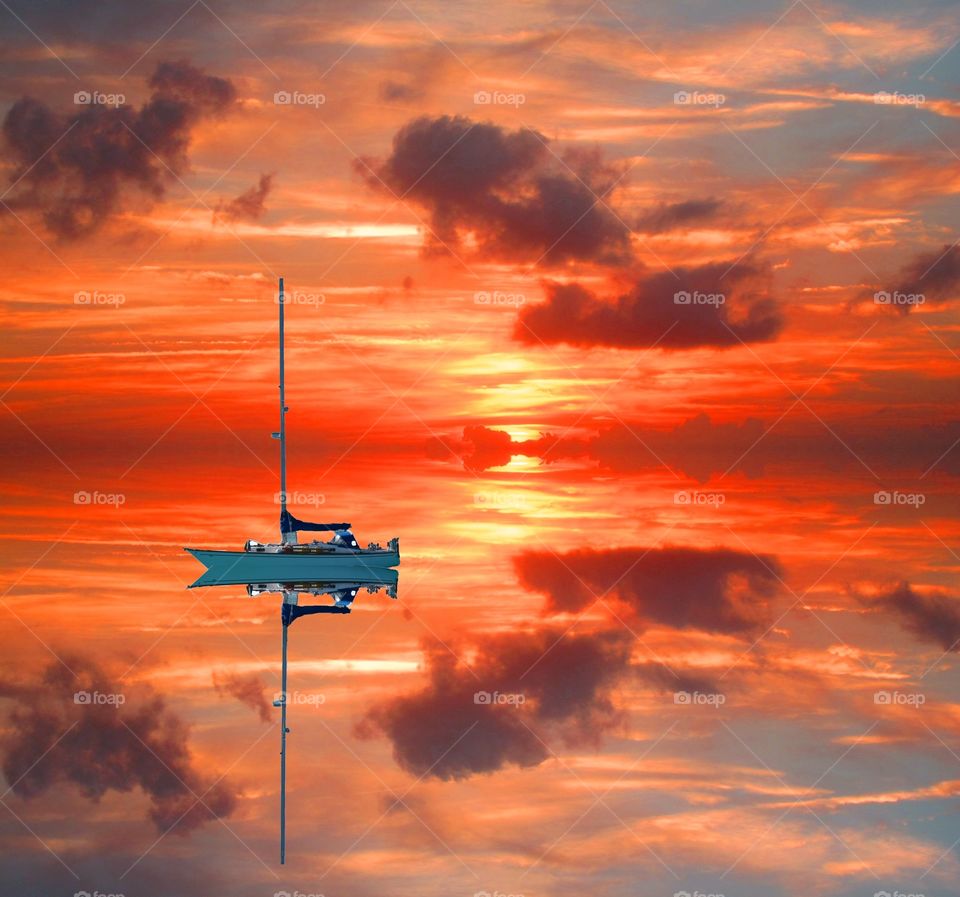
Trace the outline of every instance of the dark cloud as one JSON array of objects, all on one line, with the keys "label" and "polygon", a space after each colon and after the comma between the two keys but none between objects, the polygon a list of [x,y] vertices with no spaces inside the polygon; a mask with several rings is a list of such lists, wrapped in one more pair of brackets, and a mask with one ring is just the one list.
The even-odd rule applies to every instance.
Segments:
[{"label": "dark cloud", "polygon": [[[1,681],[0,695],[14,700],[8,716],[8,732],[0,744],[3,774],[15,793],[26,800],[70,784],[94,802],[110,790],[125,793],[139,787],[150,799],[149,816],[162,833],[174,826],[176,832],[183,835],[212,819],[229,816],[236,806],[236,792],[225,781],[210,782],[195,768],[188,744],[188,728],[166,705],[164,698],[148,686],[126,687],[92,662],[73,657],[64,658],[75,674],[57,662],[48,667],[38,682]],[[76,703],[75,694],[79,692],[109,696],[123,694],[124,703]]]},{"label": "dark cloud", "polygon": [[[79,4],[70,0],[46,0],[41,5],[27,0],[10,0],[8,6],[13,14],[8,19],[0,20],[0,33],[5,43],[32,46],[36,44],[35,34],[42,34],[48,43],[70,47],[94,45],[99,48],[123,41],[130,62],[136,59],[136,47],[146,50],[164,28],[170,28],[170,6],[162,0],[143,0],[135,4],[122,0],[99,0],[94,4]],[[195,31],[198,25],[208,26],[207,17],[199,15],[191,18],[191,25]],[[74,54],[64,54],[70,62],[76,65]],[[27,22],[31,28],[25,28],[20,22]]]},{"label": "dark cloud", "polygon": [[80,111],[63,114],[28,96],[15,102],[3,120],[4,156],[13,166],[11,181],[18,184],[7,203],[13,210],[39,212],[46,228],[60,239],[74,239],[91,234],[134,199],[150,203],[162,197],[172,174],[185,172],[192,129],[201,119],[223,113],[235,99],[235,89],[228,80],[208,75],[185,62],[161,62],[149,80],[152,96],[139,110],[127,105],[114,106],[95,104],[77,106]]},{"label": "dark cloud", "polygon": [[708,198],[709,199],[690,200],[674,203],[661,203],[659,207],[644,214],[636,223],[636,230],[647,233],[662,233],[678,229],[690,224],[713,220],[724,206],[723,200]]},{"label": "dark cloud", "polygon": [[[508,765],[527,767],[541,763],[551,754],[546,746],[555,736],[570,744],[593,743],[620,720],[610,693],[629,668],[631,639],[624,630],[572,636],[550,626],[531,631],[488,636],[457,648],[470,651],[472,658],[469,666],[437,641],[425,644],[428,684],[422,690],[383,701],[370,709],[357,728],[357,735],[368,738],[383,734],[392,742],[395,759],[407,772],[449,780],[497,770]],[[476,703],[476,694],[522,695],[524,703]]]},{"label": "dark cloud", "polygon": [[[546,283],[547,302],[521,308],[513,335],[518,340],[531,345],[561,343],[577,346],[606,346],[624,348],[643,348],[655,345],[666,350],[703,347],[730,348],[745,343],[770,341],[778,336],[784,324],[783,315],[778,305],[757,286],[767,272],[745,262],[735,265],[723,261],[689,269],[659,272],[642,276],[628,293],[612,298],[602,298],[577,283]],[[723,296],[723,302],[709,303],[695,300],[699,296]],[[689,303],[677,302],[677,296],[684,293],[692,297]]]},{"label": "dark cloud", "polygon": [[379,94],[380,98],[388,102],[404,101],[409,102],[422,99],[424,95],[424,90],[418,86],[391,80],[386,80],[379,85]]},{"label": "dark cloud", "polygon": [[524,552],[513,559],[517,573],[524,587],[547,595],[546,613],[576,613],[592,605],[597,598],[618,600],[639,623],[736,635],[749,634],[762,628],[768,617],[768,601],[774,593],[780,568],[776,559],[723,548],[701,549],[675,547],[651,548],[580,549],[561,555],[535,551]]},{"label": "dark cloud", "polygon": [[[943,247],[919,255],[902,269],[896,279],[896,291],[903,294],[922,294],[926,303],[935,302],[950,302],[956,300],[960,294],[960,248],[956,245],[944,245]],[[909,312],[913,306],[909,304],[896,305],[898,310],[905,314]]]},{"label": "dark cloud", "polygon": [[458,456],[466,469],[477,472],[508,464],[513,455],[535,457],[549,463],[568,458],[588,457],[604,468],[621,472],[644,470],[665,464],[701,482],[707,482],[712,475],[733,468],[742,470],[751,478],[763,473],[764,460],[760,452],[751,452],[764,433],[764,422],[753,418],[740,422],[713,422],[704,412],[669,430],[653,429],[641,422],[604,425],[594,437],[545,433],[535,439],[513,440],[508,433],[480,425],[470,425],[464,428],[462,437],[430,437],[426,447],[427,456],[442,461]]},{"label": "dark cloud", "polygon": [[[429,438],[425,446],[427,457],[448,461],[460,458],[465,468],[477,473],[507,464],[513,455],[538,458],[547,465],[570,459],[589,459],[602,470],[628,474],[666,467],[703,483],[735,471],[751,479],[762,477],[769,469],[830,477],[851,469],[860,474],[864,463],[884,477],[914,478],[933,468],[950,476],[960,476],[960,421],[939,420],[933,424],[906,420],[888,408],[866,419],[852,420],[848,417],[828,419],[829,429],[816,419],[781,422],[750,417],[742,421],[714,421],[703,412],[670,429],[654,428],[641,419],[610,423],[606,420],[589,425],[576,420],[576,431],[547,432],[534,439],[514,440],[504,431],[478,425],[465,426],[461,436],[449,435]],[[928,396],[936,384],[924,383]],[[582,433],[593,428],[595,435]]]},{"label": "dark cloud", "polygon": [[266,210],[265,202],[273,186],[273,176],[269,174],[261,174],[257,185],[253,186],[233,199],[218,205],[214,217],[218,216],[230,221],[255,221],[261,218]]},{"label": "dark cloud", "polygon": [[220,671],[214,670],[212,674],[213,685],[221,696],[230,696],[235,698],[243,704],[258,713],[261,722],[270,722],[272,718],[272,706],[266,697],[264,685],[258,675],[254,673],[245,676],[227,671]]},{"label": "dark cloud", "polygon": [[960,600],[942,594],[920,595],[907,582],[903,582],[877,596],[872,602],[876,606],[889,610],[898,615],[906,629],[921,639],[939,644],[946,651],[957,651],[960,647]]},{"label": "dark cloud", "polygon": [[508,433],[479,425],[467,425],[463,431],[463,438],[449,437],[432,437],[427,441],[427,456],[439,460],[446,460],[452,456],[460,457],[463,462],[465,469],[477,472],[508,464],[513,454],[523,454],[529,456],[536,453],[533,443],[513,441]]},{"label": "dark cloud", "polygon": [[576,259],[604,263],[620,263],[630,259],[630,229],[607,207],[620,173],[594,150],[568,150],[555,156],[547,147],[547,138],[527,128],[510,131],[492,123],[478,122],[462,116],[420,117],[404,126],[394,137],[392,152],[385,160],[362,160],[356,167],[371,186],[404,198],[427,209],[432,232],[425,247],[428,252],[461,251],[464,239],[470,234],[480,257],[557,266]]},{"label": "dark cloud", "polygon": [[[616,688],[627,681],[639,681],[662,693],[681,691],[717,693],[717,684],[707,676],[653,662],[631,664],[632,636],[617,622],[607,628],[576,635],[551,625],[516,633],[483,636],[466,643],[453,643],[460,654],[472,657],[469,665],[438,640],[424,643],[428,683],[422,690],[388,699],[372,707],[357,726],[356,734],[364,739],[383,735],[391,741],[396,762],[411,774],[449,780],[498,770],[509,765],[529,767],[538,765],[555,753],[556,740],[566,745],[598,747],[604,735],[621,724],[621,715],[612,699]],[[477,703],[476,694],[522,696],[523,703]]]},{"label": "dark cloud", "polygon": [[633,671],[638,678],[653,686],[662,692],[699,692],[705,694],[717,694],[720,690],[718,682],[714,679],[702,674],[695,674],[688,671],[680,671],[663,663],[655,662],[635,665]]}]

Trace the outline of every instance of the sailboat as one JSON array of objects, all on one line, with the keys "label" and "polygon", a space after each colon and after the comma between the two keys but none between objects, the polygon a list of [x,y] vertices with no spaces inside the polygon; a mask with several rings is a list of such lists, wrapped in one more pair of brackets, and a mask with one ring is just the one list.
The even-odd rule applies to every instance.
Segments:
[{"label": "sailboat", "polygon": [[[384,546],[373,542],[361,548],[348,522],[318,523],[300,520],[287,510],[286,465],[286,433],[285,416],[289,409],[285,402],[284,319],[285,304],[284,281],[282,276],[279,280],[279,431],[270,435],[280,441],[280,542],[264,543],[249,539],[241,551],[184,548],[208,569],[193,585],[234,584],[254,582],[292,582],[363,579],[363,573],[396,567],[400,563],[399,540],[396,536]],[[298,532],[322,532],[333,532],[329,541],[298,542]]]}]

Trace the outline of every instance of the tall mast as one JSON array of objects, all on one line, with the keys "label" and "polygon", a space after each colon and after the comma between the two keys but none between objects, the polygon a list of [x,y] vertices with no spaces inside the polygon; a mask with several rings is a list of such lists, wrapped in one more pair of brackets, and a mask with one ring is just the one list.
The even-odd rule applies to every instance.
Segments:
[{"label": "tall mast", "polygon": [[[281,520],[285,519],[287,507],[286,461],[285,420],[287,409],[285,402],[284,317],[285,302],[284,287],[284,279],[281,275],[279,279],[279,332],[278,336],[279,348],[279,378],[280,428],[279,432],[280,448],[280,480]],[[290,541],[281,526],[281,541],[286,542]]]},{"label": "tall mast", "polygon": [[[279,355],[279,399],[280,481],[281,515],[281,542],[289,542],[288,535],[283,532],[282,522],[286,516],[286,459],[285,416],[287,409],[285,401],[284,314],[285,301],[284,288],[284,280],[282,275],[279,279],[279,322],[278,333]],[[288,629],[287,625],[282,625],[281,703],[280,794],[280,865],[285,864],[285,809],[287,710],[287,655]]]}]

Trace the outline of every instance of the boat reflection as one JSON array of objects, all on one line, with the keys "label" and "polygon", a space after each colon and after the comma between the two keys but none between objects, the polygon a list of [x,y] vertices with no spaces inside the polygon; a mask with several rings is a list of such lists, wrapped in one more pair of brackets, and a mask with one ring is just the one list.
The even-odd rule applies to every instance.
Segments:
[{"label": "boat reflection", "polygon": [[[288,629],[300,617],[324,614],[350,614],[356,597],[364,590],[370,594],[383,592],[392,599],[397,599],[399,571],[392,568],[368,568],[359,563],[342,577],[323,580],[272,582],[239,582],[231,576],[217,576],[209,570],[188,588],[245,585],[249,597],[277,594],[281,596],[281,697],[273,703],[281,712],[280,789],[280,863],[285,864],[286,776],[286,737],[290,730],[287,725],[287,667]],[[333,603],[300,605],[300,596],[309,596],[317,598],[328,596]]]},{"label": "boat reflection", "polygon": [[[391,569],[392,576],[383,576],[381,581],[341,581],[270,583],[246,583],[247,594],[254,597],[269,593],[283,594],[284,605],[297,606],[300,595],[308,595],[319,597],[328,595],[335,601],[332,606],[348,611],[362,589],[371,595],[383,591],[392,599],[397,599],[398,572]],[[304,611],[300,608],[300,616]]]}]

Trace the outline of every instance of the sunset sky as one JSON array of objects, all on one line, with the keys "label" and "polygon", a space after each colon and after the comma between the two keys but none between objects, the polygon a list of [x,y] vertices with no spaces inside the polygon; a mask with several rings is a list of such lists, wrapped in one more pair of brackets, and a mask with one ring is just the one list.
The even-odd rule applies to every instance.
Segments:
[{"label": "sunset sky", "polygon": [[[960,246],[960,10],[955,3],[587,2],[106,2],[0,0],[2,307],[3,568],[0,643],[1,895],[38,895],[422,897],[610,897],[960,895],[960,521]],[[361,542],[401,537],[399,596],[361,595],[349,616],[304,618],[290,629],[291,689],[304,700],[290,709],[287,865],[277,864],[280,600],[231,587],[187,591],[201,570],[183,546],[232,549],[277,538],[277,278],[286,277],[289,487],[298,518],[351,520]],[[97,707],[74,703],[79,689],[123,698]]]}]

